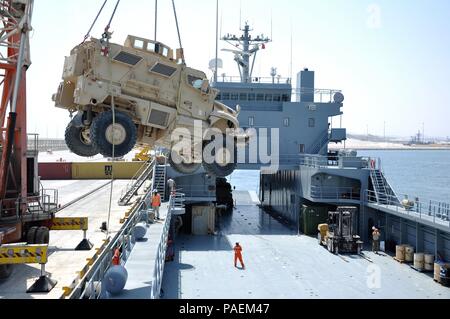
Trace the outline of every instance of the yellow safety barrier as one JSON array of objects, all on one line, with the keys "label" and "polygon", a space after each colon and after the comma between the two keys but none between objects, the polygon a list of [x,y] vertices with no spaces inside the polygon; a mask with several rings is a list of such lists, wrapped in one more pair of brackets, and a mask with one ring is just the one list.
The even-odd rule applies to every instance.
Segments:
[{"label": "yellow safety barrier", "polygon": [[4,245],[0,247],[0,265],[11,264],[32,264],[34,263],[39,264],[43,264],[47,263],[47,259],[48,245]]},{"label": "yellow safety barrier", "polygon": [[54,218],[53,220],[52,218],[52,223],[51,230],[80,230],[87,231],[88,229],[88,218]]}]

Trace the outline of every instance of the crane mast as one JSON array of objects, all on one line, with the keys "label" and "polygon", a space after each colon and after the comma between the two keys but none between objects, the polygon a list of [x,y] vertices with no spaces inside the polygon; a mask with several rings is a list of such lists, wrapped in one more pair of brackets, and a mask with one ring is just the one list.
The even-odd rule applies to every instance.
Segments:
[{"label": "crane mast", "polygon": [[31,19],[33,8],[33,0],[0,0],[0,92],[1,96],[0,107],[0,151],[1,155],[0,170],[0,210],[7,209],[16,206],[22,214],[26,209],[27,187],[27,153],[26,100],[26,72],[30,64],[29,32],[31,28]]}]

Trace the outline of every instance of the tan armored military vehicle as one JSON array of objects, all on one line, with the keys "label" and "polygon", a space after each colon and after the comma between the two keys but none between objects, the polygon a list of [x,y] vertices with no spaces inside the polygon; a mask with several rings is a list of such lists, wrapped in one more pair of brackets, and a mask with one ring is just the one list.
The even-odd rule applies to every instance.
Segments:
[{"label": "tan armored military vehicle", "polygon": [[[209,86],[205,73],[188,67],[183,63],[178,63],[182,51],[176,50],[177,59],[169,47],[161,43],[129,35],[124,46],[113,44],[104,45],[101,40],[93,39],[74,48],[66,59],[63,74],[63,81],[53,99],[57,107],[67,109],[71,114],[76,114],[66,129],[65,139],[70,150],[79,156],[89,157],[99,154],[110,157],[120,157],[130,152],[136,145],[162,147],[170,150],[174,150],[174,142],[171,136],[175,129],[187,129],[192,135],[192,140],[201,141],[200,148],[191,143],[192,151],[186,155],[181,152],[171,152],[171,165],[182,173],[193,173],[203,165],[207,171],[218,176],[228,176],[236,167],[235,158],[223,156],[221,161],[205,161],[200,153],[205,145],[205,131],[212,128],[218,129],[225,135],[228,129],[238,129],[237,112],[214,100],[219,92]],[[202,130],[194,129],[194,123],[202,125]],[[235,150],[229,150],[228,154],[235,154]],[[227,151],[226,147],[235,147],[226,145],[222,151]],[[224,140],[229,141],[229,133]],[[113,110],[116,117],[113,122]]]}]

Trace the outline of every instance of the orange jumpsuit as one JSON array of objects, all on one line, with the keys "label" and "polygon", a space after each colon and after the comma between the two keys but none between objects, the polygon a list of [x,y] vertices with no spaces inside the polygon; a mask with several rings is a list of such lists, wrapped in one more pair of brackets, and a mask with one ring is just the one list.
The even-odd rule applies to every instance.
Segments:
[{"label": "orange jumpsuit", "polygon": [[234,263],[236,268],[237,266],[237,262],[239,259],[239,261],[242,266],[242,268],[246,268],[245,267],[242,256],[242,247],[240,246],[235,246],[234,249],[235,254],[234,259]]}]

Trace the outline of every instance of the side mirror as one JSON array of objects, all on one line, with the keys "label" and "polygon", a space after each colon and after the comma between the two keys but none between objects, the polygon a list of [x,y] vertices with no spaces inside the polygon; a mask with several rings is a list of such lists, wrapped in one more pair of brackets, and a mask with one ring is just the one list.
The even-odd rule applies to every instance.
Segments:
[{"label": "side mirror", "polygon": [[241,107],[238,103],[238,105],[236,105],[236,111],[238,115],[239,115],[241,111]]}]

